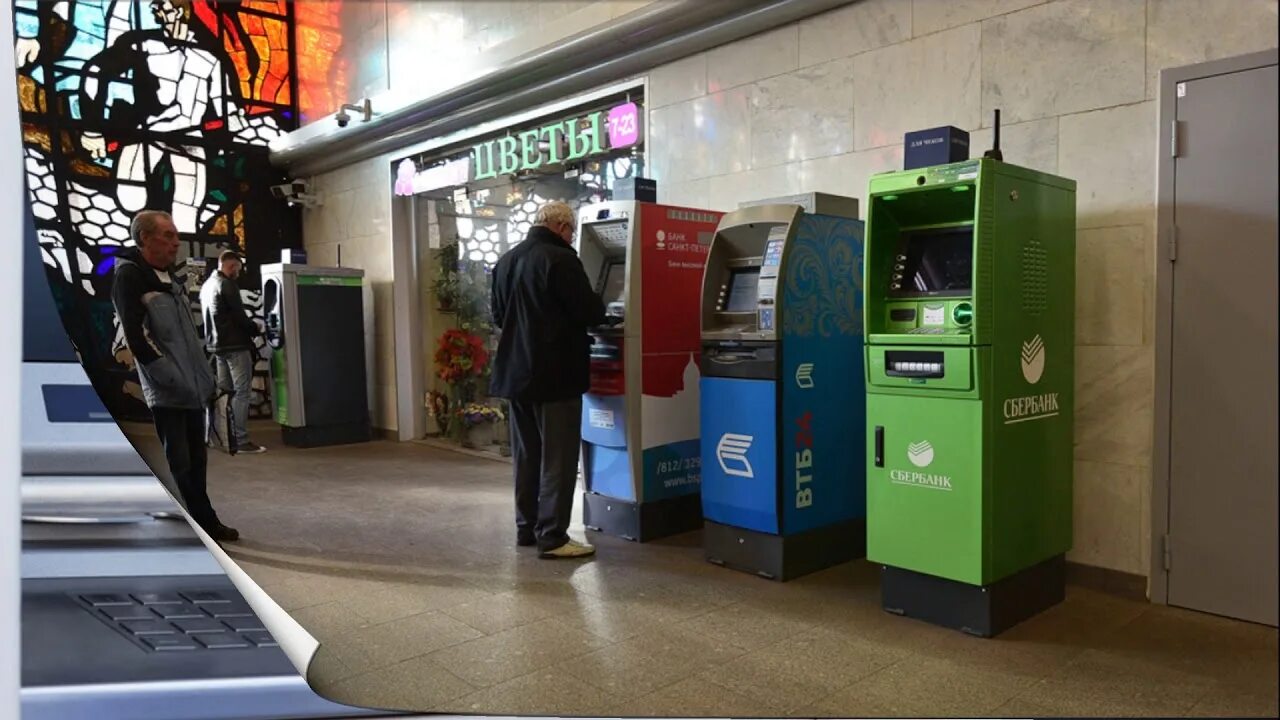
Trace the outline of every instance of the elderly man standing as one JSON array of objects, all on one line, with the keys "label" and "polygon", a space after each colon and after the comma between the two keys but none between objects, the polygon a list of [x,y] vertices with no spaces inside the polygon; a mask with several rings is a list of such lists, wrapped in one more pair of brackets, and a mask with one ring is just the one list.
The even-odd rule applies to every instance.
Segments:
[{"label": "elderly man standing", "polygon": [[160,211],[142,210],[132,220],[130,234],[136,248],[120,254],[115,270],[112,299],[129,350],[134,357],[146,404],[149,408],[177,491],[190,516],[217,541],[237,541],[239,532],[222,524],[212,506],[206,490],[207,452],[205,434],[205,407],[215,394],[215,380],[190,312],[183,285],[170,276],[179,245],[179,236],[171,215]]},{"label": "elderly man standing", "polygon": [[552,202],[542,206],[526,239],[501,257],[492,274],[491,306],[493,318],[501,334],[494,360],[490,394],[510,400],[510,424],[515,483],[517,543],[522,546],[536,545],[543,558],[572,558],[592,555],[595,548],[571,539],[567,533],[571,515],[581,439],[582,396],[589,388],[589,328],[605,322],[605,306],[594,290],[572,245],[576,225],[573,210],[564,202]]}]

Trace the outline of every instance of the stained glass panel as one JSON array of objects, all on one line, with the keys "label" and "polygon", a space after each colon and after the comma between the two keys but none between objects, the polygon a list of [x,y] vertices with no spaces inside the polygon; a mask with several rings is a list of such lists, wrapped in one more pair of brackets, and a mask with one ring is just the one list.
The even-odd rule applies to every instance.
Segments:
[{"label": "stained glass panel", "polygon": [[[194,2],[107,0],[51,3],[15,0],[15,40],[28,198],[36,220],[41,253],[67,332],[106,404],[118,418],[145,419],[147,414],[109,298],[115,255],[131,243],[128,224],[142,207],[169,210],[185,242],[179,257],[206,258],[230,246],[247,253],[246,274],[242,281],[246,305],[259,308],[257,266],[278,259],[281,239],[300,236],[298,212],[271,201],[269,187],[286,179],[267,161],[266,143],[297,124],[289,88],[294,66],[290,37],[291,9],[286,2]],[[259,361],[253,402],[258,413],[269,412],[265,363]]]}]

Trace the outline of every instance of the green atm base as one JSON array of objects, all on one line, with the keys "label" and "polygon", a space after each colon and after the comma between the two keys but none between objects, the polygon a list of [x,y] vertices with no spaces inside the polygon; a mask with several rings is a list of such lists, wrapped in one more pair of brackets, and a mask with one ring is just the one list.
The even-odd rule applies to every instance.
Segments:
[{"label": "green atm base", "polygon": [[981,637],[993,637],[1063,601],[1065,594],[1065,555],[1059,555],[986,586],[978,586],[889,566],[882,566],[881,579],[882,607],[888,612],[913,618]]},{"label": "green atm base", "polygon": [[866,537],[865,519],[843,522],[792,535],[777,535],[706,521],[704,529],[704,552],[708,562],[773,580],[786,581],[857,559],[865,557]]},{"label": "green atm base", "polygon": [[590,530],[640,543],[693,531],[701,528],[703,523],[701,499],[697,493],[646,503],[637,503],[590,492],[583,492],[584,526]]},{"label": "green atm base", "polygon": [[372,440],[372,431],[369,423],[347,423],[335,425],[295,427],[281,426],[283,442],[286,446],[300,448],[311,448],[368,442]]}]

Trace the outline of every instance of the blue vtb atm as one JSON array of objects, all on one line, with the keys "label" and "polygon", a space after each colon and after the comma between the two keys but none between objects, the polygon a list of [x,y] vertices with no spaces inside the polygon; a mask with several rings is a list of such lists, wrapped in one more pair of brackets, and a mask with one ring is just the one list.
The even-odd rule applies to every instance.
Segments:
[{"label": "blue vtb atm", "polygon": [[705,555],[709,562],[783,581],[865,555],[865,449],[860,441],[865,426],[862,301],[863,222],[857,219],[857,200],[815,193],[809,203],[779,202],[742,207],[722,217],[711,245],[704,276],[701,313],[702,369],[700,415],[702,446],[702,499]]}]

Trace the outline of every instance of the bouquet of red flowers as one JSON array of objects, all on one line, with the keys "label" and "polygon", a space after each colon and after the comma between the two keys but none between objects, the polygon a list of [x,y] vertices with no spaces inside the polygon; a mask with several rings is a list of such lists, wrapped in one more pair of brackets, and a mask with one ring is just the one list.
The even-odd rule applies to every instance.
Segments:
[{"label": "bouquet of red flowers", "polygon": [[439,378],[450,384],[455,384],[469,379],[482,377],[489,359],[484,340],[477,335],[458,329],[450,329],[440,337],[435,355],[436,373]]}]

